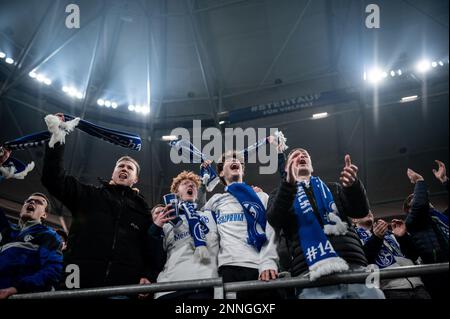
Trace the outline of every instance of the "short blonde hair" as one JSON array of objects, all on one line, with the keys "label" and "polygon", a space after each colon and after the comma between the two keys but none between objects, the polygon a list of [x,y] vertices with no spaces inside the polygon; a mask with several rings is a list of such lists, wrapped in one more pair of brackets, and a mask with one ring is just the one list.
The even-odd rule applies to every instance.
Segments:
[{"label": "short blonde hair", "polygon": [[190,180],[195,183],[196,187],[199,188],[201,183],[201,179],[198,175],[191,171],[183,171],[174,178],[173,178],[170,190],[173,194],[178,192],[178,188],[181,182],[186,179]]},{"label": "short blonde hair", "polygon": [[129,156],[123,156],[119,158],[116,163],[116,167],[120,162],[125,161],[129,161],[136,165],[136,172],[138,177],[140,173],[140,166],[137,161],[133,158]]}]

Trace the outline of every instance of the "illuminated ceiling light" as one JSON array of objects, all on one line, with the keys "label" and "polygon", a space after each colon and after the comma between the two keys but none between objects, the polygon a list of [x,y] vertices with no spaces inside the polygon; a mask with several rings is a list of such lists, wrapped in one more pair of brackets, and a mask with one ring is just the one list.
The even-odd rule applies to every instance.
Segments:
[{"label": "illuminated ceiling light", "polygon": [[374,68],[370,70],[368,74],[368,81],[375,84],[379,82],[382,78],[383,77],[383,73],[380,69],[376,68]]},{"label": "illuminated ceiling light", "polygon": [[119,106],[118,105],[116,102],[112,102],[111,105],[112,108],[115,109]]},{"label": "illuminated ceiling light", "polygon": [[391,77],[394,77],[396,75],[395,71],[391,70],[390,73]]},{"label": "illuminated ceiling light", "polygon": [[400,75],[398,76],[402,75],[402,70],[400,69],[397,70],[397,75]]},{"label": "illuminated ceiling light", "polygon": [[36,78],[39,82],[43,82],[45,80],[45,76],[41,74],[38,74]]},{"label": "illuminated ceiling light", "polygon": [[142,108],[142,113],[145,114],[149,114],[150,112],[150,107],[148,106],[146,106]]},{"label": "illuminated ceiling light", "polygon": [[417,71],[423,73],[427,72],[431,67],[431,62],[430,64],[429,60],[424,59],[424,60],[419,61],[416,66]]},{"label": "illuminated ceiling light", "polygon": [[142,112],[142,107],[138,105],[136,105],[135,108],[135,112],[140,113]]},{"label": "illuminated ceiling light", "polygon": [[8,58],[5,59],[5,62],[9,64],[13,64],[14,62],[14,60],[13,59],[8,57]]},{"label": "illuminated ceiling light", "polygon": [[128,110],[130,111],[134,111],[135,110],[135,106],[133,105],[128,105]]},{"label": "illuminated ceiling light", "polygon": [[0,59],[2,59],[6,57],[6,54],[4,52],[0,51]]},{"label": "illuminated ceiling light", "polygon": [[387,72],[382,72],[382,77],[385,78],[388,76]]},{"label": "illuminated ceiling light", "polygon": [[162,140],[165,141],[172,141],[177,139],[178,137],[174,135],[170,135],[166,136],[162,136]]},{"label": "illuminated ceiling light", "polygon": [[98,99],[97,102],[98,105],[100,106],[104,106],[105,101],[102,99]]},{"label": "illuminated ceiling light", "polygon": [[77,94],[77,90],[75,88],[71,87],[72,88],[69,88],[68,94],[71,96],[75,96]]},{"label": "illuminated ceiling light", "polygon": [[32,78],[36,78],[37,75],[35,71],[31,71],[30,73],[29,71],[29,76]]},{"label": "illuminated ceiling light", "polygon": [[63,86],[62,89],[63,92],[68,93],[69,92],[69,88],[67,86]]},{"label": "illuminated ceiling light", "polygon": [[418,95],[412,95],[414,96],[409,96],[401,98],[400,102],[403,103],[414,101],[418,99]]},{"label": "illuminated ceiling light", "polygon": [[444,66],[444,62],[443,61],[439,61],[438,63],[440,66]]},{"label": "illuminated ceiling light", "polygon": [[328,116],[328,113],[326,112],[322,112],[324,113],[317,113],[312,115],[312,118],[315,119],[319,119],[324,118]]},{"label": "illuminated ceiling light", "polygon": [[219,125],[221,125],[225,124],[225,121],[219,121]]},{"label": "illuminated ceiling light", "polygon": [[[363,80],[366,81],[367,79],[367,75],[365,71],[363,74]],[[219,124],[220,124],[220,123],[219,122]]]},{"label": "illuminated ceiling light", "polygon": [[46,78],[45,77],[43,82],[47,85],[51,85],[52,81],[50,79]]},{"label": "illuminated ceiling light", "polygon": [[434,61],[431,63],[431,65],[433,68],[437,67],[438,63]]},{"label": "illuminated ceiling light", "polygon": [[111,102],[109,100],[105,100],[104,106],[105,105],[107,107],[111,107]]},{"label": "illuminated ceiling light", "polygon": [[83,94],[81,92],[77,92],[76,95],[76,96],[78,99],[82,99],[83,98]]}]

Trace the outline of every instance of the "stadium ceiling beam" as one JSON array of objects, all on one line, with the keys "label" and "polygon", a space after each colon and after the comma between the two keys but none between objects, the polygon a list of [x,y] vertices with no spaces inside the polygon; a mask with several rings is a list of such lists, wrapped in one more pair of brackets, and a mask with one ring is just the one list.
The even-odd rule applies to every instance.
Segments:
[{"label": "stadium ceiling beam", "polygon": [[187,5],[189,13],[189,20],[192,28],[192,32],[194,40],[194,44],[197,57],[201,71],[203,82],[207,91],[209,104],[210,104],[212,113],[212,117],[216,123],[216,127],[219,127],[217,112],[217,108],[212,95],[210,87],[208,82],[204,60],[207,56],[205,52],[203,58],[200,50],[201,38],[197,29],[196,24],[196,19],[194,15],[193,10],[194,3],[189,0],[185,0]]},{"label": "stadium ceiling beam", "polygon": [[59,2],[52,2],[51,0],[45,11],[45,13],[42,17],[38,25],[35,29],[32,35],[25,46],[21,51],[12,72],[10,73],[0,89],[0,97],[2,93],[14,77],[18,70],[22,69],[23,62],[28,55],[29,52],[35,41],[37,36],[41,30],[51,10],[50,9],[54,3],[56,8]]},{"label": "stadium ceiling beam", "polygon": [[100,17],[102,16],[103,7],[95,14],[94,14],[92,18],[85,22],[83,28],[76,29],[72,29],[71,35],[54,49],[52,49],[43,57],[38,60],[27,67],[8,85],[0,92],[0,97],[7,93],[7,91],[18,84],[24,77],[28,75],[29,72],[35,69],[39,66],[47,62],[58,53],[69,43],[77,36],[80,31],[86,28]]},{"label": "stadium ceiling beam", "polygon": [[291,29],[288,34],[283,44],[275,56],[261,81],[260,82],[258,86],[259,87],[263,86],[263,85],[271,73],[274,67],[286,48],[295,31],[302,20],[312,0],[308,0],[306,4],[302,9],[296,21]]}]

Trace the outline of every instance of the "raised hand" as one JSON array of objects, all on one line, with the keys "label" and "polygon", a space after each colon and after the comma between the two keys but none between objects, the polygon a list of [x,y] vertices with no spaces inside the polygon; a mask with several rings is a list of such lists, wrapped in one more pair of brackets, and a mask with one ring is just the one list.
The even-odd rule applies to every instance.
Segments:
[{"label": "raised hand", "polygon": [[418,181],[422,181],[424,180],[423,177],[414,171],[412,169],[408,168],[407,173],[407,175],[410,180],[412,184],[416,184]]},{"label": "raised hand", "polygon": [[374,226],[373,229],[373,234],[381,239],[383,239],[386,232],[387,232],[388,228],[388,224],[383,220],[378,220]]},{"label": "raised hand", "polygon": [[296,158],[300,155],[300,152],[294,152],[288,159],[288,161],[286,167],[286,181],[291,184],[294,186],[298,178],[298,173],[294,163],[295,163]]},{"label": "raised hand", "polygon": [[401,237],[405,235],[407,231],[405,222],[402,220],[397,219],[393,219],[391,222],[392,231],[396,237]]},{"label": "raised hand", "polygon": [[357,178],[358,167],[356,165],[352,164],[351,159],[349,154],[345,155],[345,165],[340,175],[340,180],[341,184],[345,187],[350,187],[353,185]]},{"label": "raised hand", "polygon": [[442,183],[446,182],[448,179],[447,175],[446,174],[446,168],[444,163],[438,160],[435,160],[435,161],[438,165],[438,170],[434,169],[432,171],[436,178]]},{"label": "raised hand", "polygon": [[161,228],[165,225],[164,224],[175,218],[175,216],[170,216],[171,214],[175,212],[175,208],[172,208],[172,204],[169,204],[168,206],[162,207],[157,208],[157,209],[152,216],[154,224]]}]

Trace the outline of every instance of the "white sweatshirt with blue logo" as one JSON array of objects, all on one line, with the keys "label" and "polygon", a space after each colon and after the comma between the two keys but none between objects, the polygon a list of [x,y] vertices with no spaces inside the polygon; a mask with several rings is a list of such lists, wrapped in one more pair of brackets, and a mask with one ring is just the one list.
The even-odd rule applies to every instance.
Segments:
[{"label": "white sweatshirt with blue logo", "polygon": [[[210,230],[206,235],[207,246],[210,257],[210,263],[202,263],[194,254],[195,246],[189,230],[188,222],[184,214],[179,214],[183,224],[175,228],[171,223],[166,223],[163,227],[164,238],[163,241],[163,246],[167,254],[167,259],[164,268],[160,273],[156,282],[167,282],[189,280],[214,278],[218,277],[217,269],[218,241],[218,236],[216,224],[213,217],[210,212],[202,212],[198,211],[199,216]],[[155,293],[155,298],[159,297],[170,292]]]},{"label": "white sweatshirt with blue logo", "polygon": [[[278,270],[278,256],[276,248],[275,233],[268,221],[266,225],[266,235],[268,239],[259,252],[251,245],[247,243],[248,232],[247,231],[247,222],[245,217],[243,208],[236,198],[227,192],[222,194],[216,194],[205,204],[204,211],[206,212],[211,211],[216,217],[218,233],[219,233],[219,243],[218,266],[238,266],[257,269],[261,272],[268,269]],[[257,194],[266,209],[267,208],[268,196],[265,192],[258,192]]]}]

